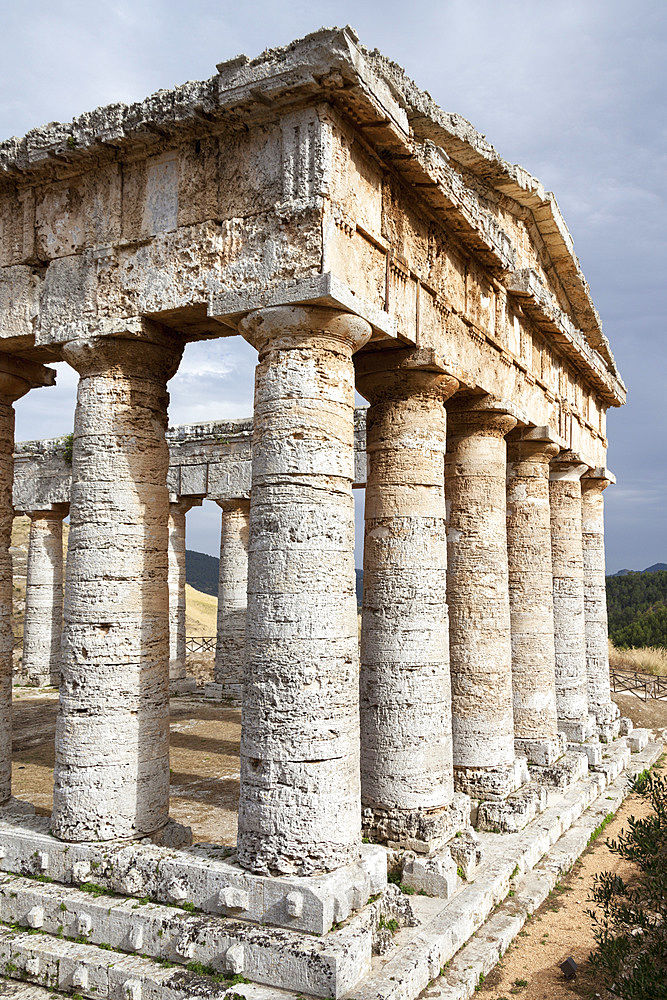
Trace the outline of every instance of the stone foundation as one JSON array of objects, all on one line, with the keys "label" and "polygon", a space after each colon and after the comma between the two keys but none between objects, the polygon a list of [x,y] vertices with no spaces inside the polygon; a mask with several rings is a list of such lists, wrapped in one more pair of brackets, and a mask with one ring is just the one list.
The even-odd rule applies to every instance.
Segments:
[{"label": "stone foundation", "polygon": [[[287,1000],[305,994],[338,998],[353,991],[358,1000],[414,998],[435,978],[439,988],[463,990],[480,977],[468,967],[489,969],[502,951],[553,886],[560,872],[568,871],[605,815],[617,808],[628,790],[628,779],[656,761],[663,750],[639,730],[631,754],[625,738],[603,749],[601,767],[564,788],[550,788],[546,809],[520,832],[464,831],[446,849],[427,856],[407,852],[402,855],[402,881],[417,891],[408,898],[386,883],[387,852],[379,846],[364,845],[361,865],[316,878],[266,878],[241,871],[233,856],[219,859],[220,849],[204,846],[175,850],[139,843],[121,845],[63,844],[47,833],[49,818],[0,818],[0,921],[13,926],[0,932],[0,973],[66,992],[72,990],[92,1000],[122,992],[128,997],[180,1000],[193,995],[221,996],[229,986],[187,969],[192,964],[252,981],[233,988],[248,1000],[269,999],[266,988],[286,990]],[[511,888],[513,923],[503,918],[502,902]],[[96,891],[81,891],[77,886],[95,882]]]}]

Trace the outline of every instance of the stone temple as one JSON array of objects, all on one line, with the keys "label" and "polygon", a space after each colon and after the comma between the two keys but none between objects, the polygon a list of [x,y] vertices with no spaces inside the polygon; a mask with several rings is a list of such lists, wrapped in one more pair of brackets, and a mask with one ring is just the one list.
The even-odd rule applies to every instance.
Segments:
[{"label": "stone temple", "polygon": [[[526,170],[506,162],[468,122],[442,110],[391,61],[363,47],[350,27],[320,31],[280,49],[221,63],[210,80],[156,93],[138,105],[111,105],[0,143],[0,403],[1,495],[0,975],[80,996],[148,1000],[222,996],[232,986],[206,970],[237,977],[233,991],[252,998],[311,996],[411,1000],[430,985],[429,996],[467,997],[627,790],[627,777],[654,762],[660,749],[619,715],[610,697],[604,580],[603,491],[614,478],[606,466],[606,410],[624,403],[625,391],[556,201]],[[184,530],[186,510],[208,497],[223,508],[216,675],[208,697],[243,700],[237,848],[190,844],[188,830],[169,821],[168,690],[187,685],[184,669]],[[53,815],[42,818],[11,796],[11,524],[15,511],[30,515],[23,673],[32,682],[60,682]],[[258,350],[253,419],[167,429],[167,387],[188,341],[240,335]],[[58,441],[13,444],[13,402],[55,380],[48,363],[62,359],[80,374],[70,466]],[[353,555],[353,487],[366,488],[363,611],[359,649]],[[61,525],[68,513],[71,530],[63,589]],[[354,388],[370,403],[355,414]]]}]

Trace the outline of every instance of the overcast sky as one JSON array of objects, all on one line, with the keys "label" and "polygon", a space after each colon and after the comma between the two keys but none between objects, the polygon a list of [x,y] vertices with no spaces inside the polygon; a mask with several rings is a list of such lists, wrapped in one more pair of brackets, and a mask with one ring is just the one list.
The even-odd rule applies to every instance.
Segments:
[{"label": "overcast sky", "polygon": [[[667,558],[667,454],[666,437],[667,355],[664,315],[667,215],[665,194],[667,119],[667,3],[656,0],[400,0],[341,2],[212,2],[208,0],[34,0],[29,4],[0,0],[0,137],[8,137],[53,120],[66,121],[81,112],[110,102],[140,100],[154,90],[213,75],[216,63],[243,52],[251,56],[326,25],[353,24],[365,44],[398,61],[444,110],[460,112],[510,161],[519,162],[556,193],[628,390],[628,405],[609,414],[609,463],[619,482],[607,490],[607,572],[624,567],[639,569]],[[238,338],[188,346],[181,369],[171,384],[170,422],[174,423],[251,414],[254,351]],[[74,372],[59,364],[59,388],[32,392],[17,404],[17,439],[66,434],[72,429],[75,385]],[[219,535],[218,509],[207,503],[188,514],[188,546],[216,554]]]}]

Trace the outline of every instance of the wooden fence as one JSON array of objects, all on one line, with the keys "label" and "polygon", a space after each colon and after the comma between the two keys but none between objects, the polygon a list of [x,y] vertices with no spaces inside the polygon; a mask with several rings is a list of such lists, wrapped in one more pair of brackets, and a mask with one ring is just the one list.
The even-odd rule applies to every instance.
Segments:
[{"label": "wooden fence", "polygon": [[625,692],[632,693],[646,701],[650,699],[667,699],[667,677],[617,668],[610,668],[611,687],[614,692]]},{"label": "wooden fence", "polygon": [[186,653],[196,653],[215,652],[216,644],[216,636],[206,637],[190,637],[186,638]]}]

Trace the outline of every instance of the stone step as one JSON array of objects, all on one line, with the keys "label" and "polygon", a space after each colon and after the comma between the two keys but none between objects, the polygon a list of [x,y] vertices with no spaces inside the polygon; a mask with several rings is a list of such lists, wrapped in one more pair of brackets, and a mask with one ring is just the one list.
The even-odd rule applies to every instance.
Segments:
[{"label": "stone step", "polygon": [[[471,1000],[482,975],[487,976],[523,925],[528,915],[534,913],[564,873],[570,870],[606,814],[615,811],[628,793],[627,773],[623,773],[601,796],[597,793],[593,802],[554,844],[534,868],[523,875],[517,875],[513,882],[515,895],[498,906],[488,918],[480,921],[473,938],[459,942],[457,922],[463,914],[464,892],[460,892],[453,898],[459,903],[455,909],[446,903],[438,918],[422,929],[418,946],[401,956],[397,956],[370,980],[354,990],[356,1000],[402,1000],[422,993],[429,1000]],[[632,763],[639,771],[651,766],[662,754],[662,745],[650,744]],[[442,955],[448,952],[454,956],[445,970]],[[535,822],[548,822],[550,809]],[[599,790],[600,782],[589,782],[591,788]],[[482,876],[487,878],[485,865],[481,865]],[[446,922],[446,913],[451,913],[451,923]]]},{"label": "stone step", "polygon": [[[196,972],[159,964],[149,959],[50,936],[18,931],[12,928],[0,927],[0,975],[22,980],[26,990],[41,987],[98,1000],[190,1000],[216,1000],[230,994],[238,994],[250,1000],[286,1000],[283,992],[253,985],[226,981]],[[31,998],[31,993],[14,992],[12,996]],[[41,1000],[41,994],[36,994],[34,1000]]]},{"label": "stone step", "polygon": [[277,877],[257,875],[241,868],[228,848],[202,844],[180,849],[157,846],[149,841],[64,844],[49,833],[50,817],[20,816],[0,810],[0,870],[28,876],[42,876],[66,885],[96,884],[113,893],[140,898],[149,897],[156,902],[186,906],[205,912],[293,930],[322,934],[364,906],[369,897],[383,891],[386,884],[386,853],[382,847],[372,844],[362,844],[361,861],[324,875],[307,877]]},{"label": "stone step", "polygon": [[403,922],[406,900],[395,886],[389,886],[384,897],[373,901],[343,927],[322,937],[203,914],[196,914],[144,900],[84,891],[52,882],[46,883],[11,874],[0,876],[0,922],[64,939],[185,966],[194,961],[228,976],[241,975],[257,983],[323,997],[341,996],[370,971],[372,950],[377,947],[380,928],[393,918]]},{"label": "stone step", "polygon": [[478,829],[499,832],[515,833],[523,829],[541,813],[547,806],[547,791],[541,782],[530,781],[517,790],[509,794],[505,799],[498,801],[483,801],[479,806],[476,825]]},{"label": "stone step", "polygon": [[543,785],[549,789],[554,789],[563,792],[585,776],[588,770],[588,758],[583,750],[567,750],[554,764],[542,766],[536,765],[530,765],[529,769],[532,779],[536,782]]},{"label": "stone step", "polygon": [[591,770],[600,773],[604,775],[607,783],[614,781],[628,766],[630,758],[630,750],[625,739],[620,739],[613,744],[603,745],[602,760],[600,763],[592,766]]},{"label": "stone step", "polygon": [[0,996],[5,1000],[50,1000],[53,996],[53,991],[37,985],[23,982],[19,980],[12,980],[0,976]]}]

